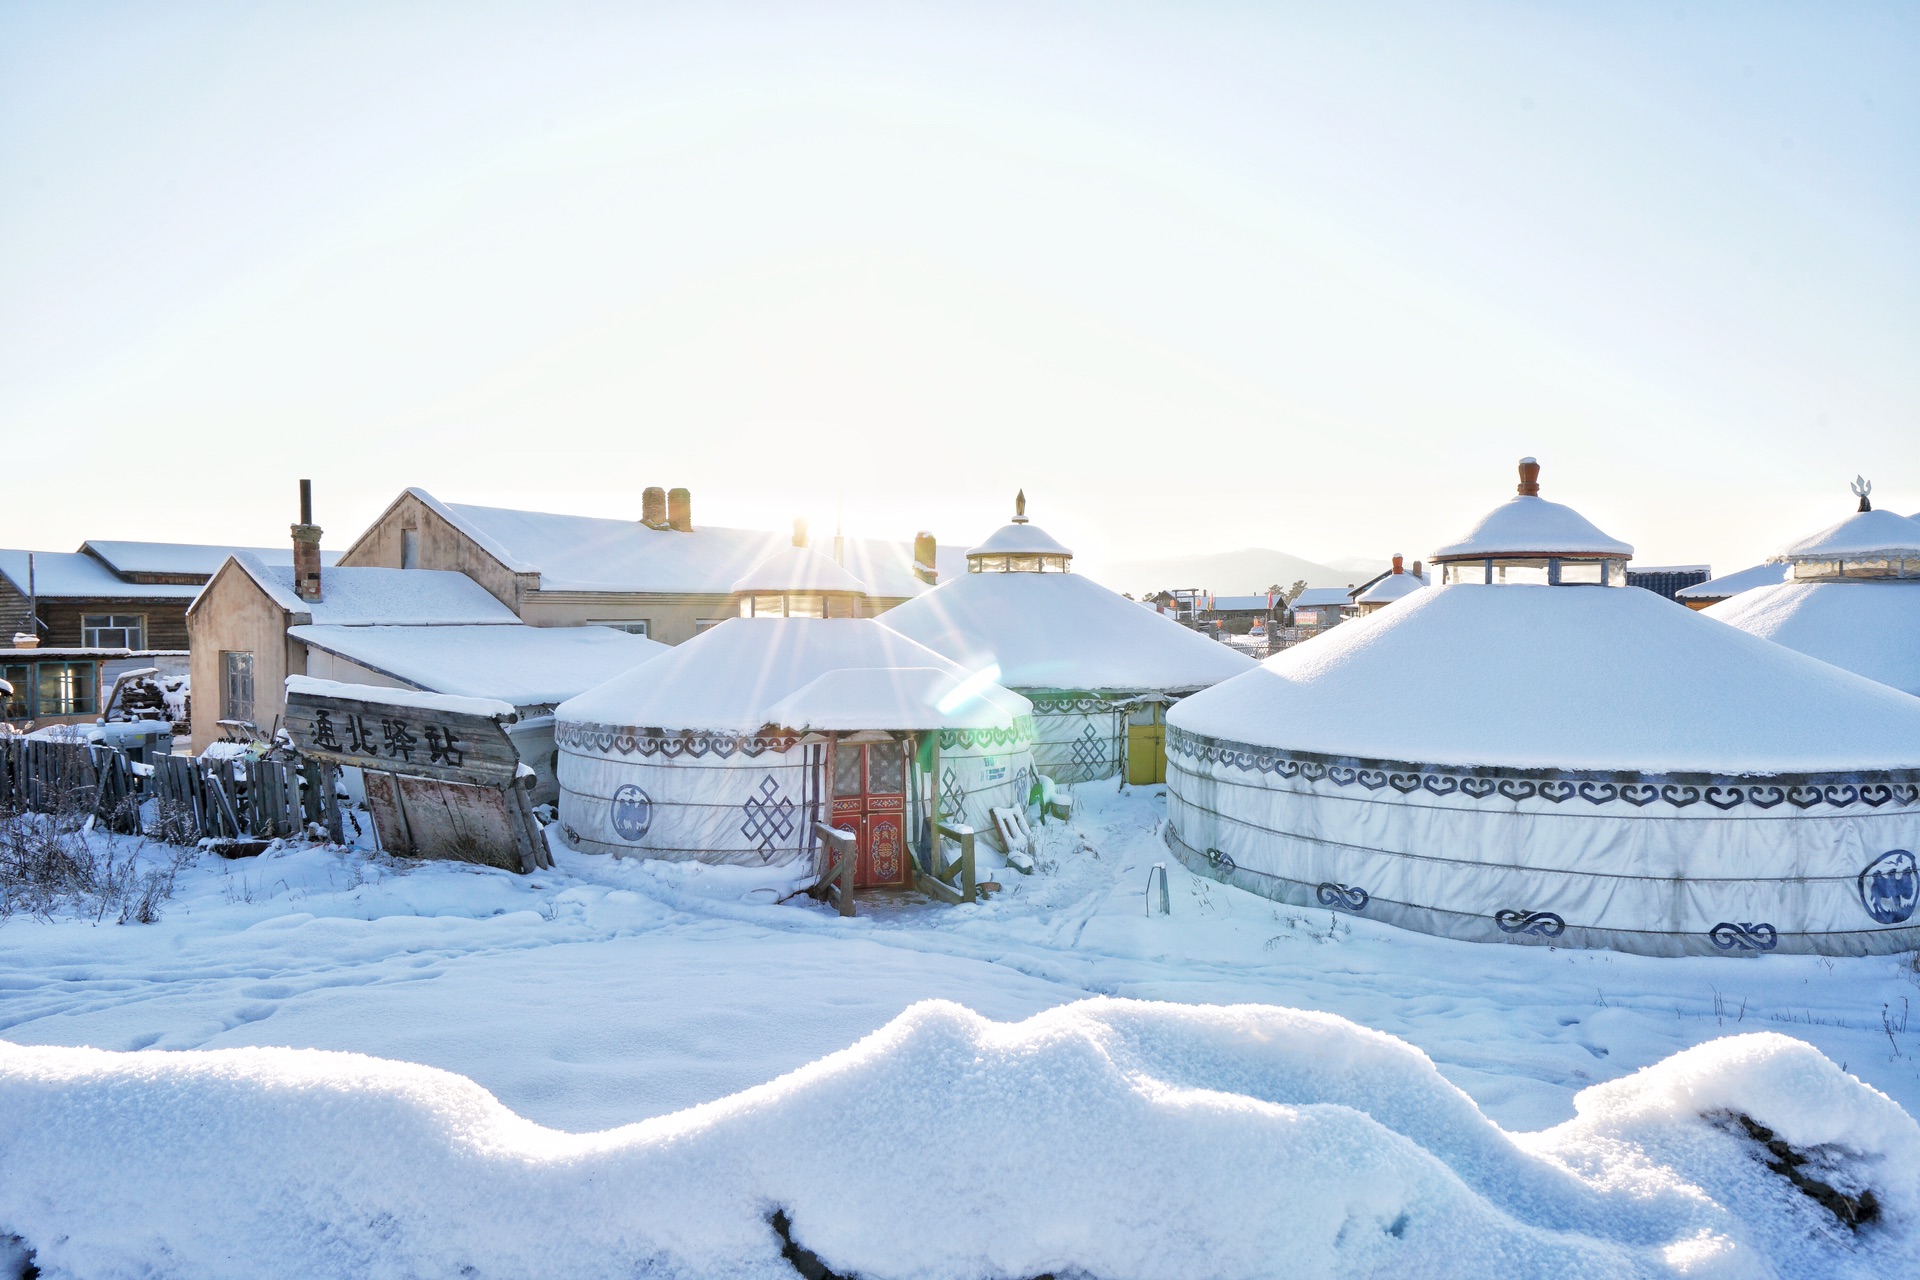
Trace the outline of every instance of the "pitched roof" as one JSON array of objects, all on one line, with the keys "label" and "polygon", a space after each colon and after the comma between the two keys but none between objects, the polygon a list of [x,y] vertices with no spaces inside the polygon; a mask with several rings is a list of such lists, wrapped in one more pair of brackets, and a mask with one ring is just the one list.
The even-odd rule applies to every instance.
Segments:
[{"label": "pitched roof", "polygon": [[322,573],[323,600],[308,602],[295,593],[293,566],[266,565],[247,553],[231,555],[230,562],[246,574],[286,612],[309,623],[351,626],[388,625],[418,625],[519,624],[517,616],[468,576],[454,571],[335,566]]},{"label": "pitched roof", "polygon": [[[121,540],[89,540],[82,544],[81,552],[92,554],[119,574],[154,573],[178,575],[195,574],[207,579],[234,553],[248,553],[268,565],[292,565],[292,547],[252,547]],[[323,551],[321,555],[323,566],[337,562],[339,552]]]},{"label": "pitched roof", "polygon": [[[763,531],[699,525],[690,531],[659,530],[631,520],[441,502],[417,486],[407,491],[473,540],[510,571],[538,574],[542,591],[628,592],[726,595],[752,569],[789,542],[785,536]],[[913,572],[913,550],[910,542],[843,538],[845,570],[865,583],[870,595],[905,599],[928,589]],[[953,550],[942,548],[937,557],[942,577],[964,570],[964,564]]]},{"label": "pitched roof", "polygon": [[[0,551],[0,572],[22,596],[28,593],[30,575],[35,593],[42,598],[91,598],[95,597],[190,600],[200,591],[200,585],[135,583],[123,580],[93,556],[80,553],[36,552],[7,549]],[[32,559],[32,571],[29,575],[29,555]]]},{"label": "pitched roof", "polygon": [[318,624],[291,626],[289,634],[310,647],[341,657],[422,690],[471,697],[495,698],[518,706],[555,704],[671,650],[669,645],[606,627],[537,627],[525,625],[360,626]]},{"label": "pitched roof", "polygon": [[1291,601],[1291,608],[1322,608],[1330,606],[1345,606],[1353,602],[1348,588],[1307,588]]},{"label": "pitched roof", "polygon": [[1722,575],[1676,592],[1676,599],[1714,601],[1726,599],[1754,588],[1778,584],[1786,580],[1791,567],[1784,562],[1769,562],[1738,571]]}]

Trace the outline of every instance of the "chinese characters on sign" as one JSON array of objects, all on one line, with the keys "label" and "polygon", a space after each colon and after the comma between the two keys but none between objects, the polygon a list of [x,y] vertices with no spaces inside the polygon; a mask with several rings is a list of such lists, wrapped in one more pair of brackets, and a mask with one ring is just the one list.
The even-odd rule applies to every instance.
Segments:
[{"label": "chinese characters on sign", "polygon": [[372,718],[354,713],[343,713],[336,724],[336,714],[329,708],[316,708],[313,713],[312,741],[315,748],[373,759],[395,759],[410,763],[420,751],[423,737],[428,761],[458,768],[464,763],[465,750],[452,728],[429,722],[417,732],[412,724],[404,719],[386,716]]}]

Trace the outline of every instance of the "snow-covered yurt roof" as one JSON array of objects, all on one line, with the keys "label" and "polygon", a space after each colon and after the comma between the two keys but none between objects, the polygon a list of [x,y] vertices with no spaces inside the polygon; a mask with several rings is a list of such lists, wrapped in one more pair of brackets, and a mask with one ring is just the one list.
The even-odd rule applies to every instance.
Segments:
[{"label": "snow-covered yurt roof", "polygon": [[980,678],[933,667],[916,668],[856,668],[828,671],[768,708],[768,722],[803,732],[849,731],[879,727],[907,731],[1002,727],[1031,712],[1032,704],[1022,696]]},{"label": "snow-covered yurt roof", "polygon": [[[924,673],[929,668],[959,683],[971,674],[936,653],[874,620],[753,617],[727,620],[644,665],[565,701],[555,711],[559,721],[666,730],[716,730],[751,732],[777,722],[774,711],[784,701],[829,673],[850,670],[877,671],[897,687],[883,696],[874,690],[883,677],[865,677],[847,686],[870,706],[902,705],[927,689]],[[877,729],[911,728],[905,724],[869,723],[858,727]],[[983,697],[997,691],[984,679],[974,684]],[[801,704],[811,715],[821,713],[810,697]],[[951,709],[958,715],[964,699]]]},{"label": "snow-covered yurt roof", "polygon": [[1830,527],[1786,546],[1771,559],[1778,562],[1829,561],[1920,558],[1920,521],[1885,510],[1862,510]]},{"label": "snow-covered yurt roof", "polygon": [[395,626],[297,625],[287,634],[309,646],[419,689],[464,696],[496,698],[519,706],[555,704],[672,650],[658,641],[603,626],[542,627],[515,625]]},{"label": "snow-covered yurt roof", "polygon": [[[1362,605],[1375,604],[1383,605],[1402,599],[1428,585],[1423,578],[1397,565],[1395,569],[1381,577],[1355,598],[1355,602]],[[1396,556],[1396,562],[1400,561],[1401,557]]]},{"label": "snow-covered yurt roof", "polygon": [[768,556],[732,585],[732,591],[739,594],[813,592],[867,595],[868,589],[864,582],[828,557],[808,546],[790,545]]},{"label": "snow-covered yurt roof", "polygon": [[1185,699],[1168,717],[1180,729],[1228,740],[1370,759],[1470,766],[1700,772],[1730,774],[1920,767],[1920,700],[1737,630],[1636,588],[1480,584],[1438,585],[1271,658],[1257,670]]},{"label": "snow-covered yurt roof", "polygon": [[1633,555],[1633,547],[1604,533],[1573,508],[1538,497],[1538,465],[1532,457],[1521,460],[1522,478],[1517,495],[1486,514],[1462,537],[1435,550],[1430,559],[1440,562],[1493,558],[1524,558],[1562,556],[1587,556],[1624,559]]},{"label": "snow-covered yurt roof", "polygon": [[1751,590],[1702,610],[1702,615],[1905,692],[1920,695],[1920,582],[1910,581],[1828,581],[1786,582]]},{"label": "snow-covered yurt roof", "polygon": [[1072,558],[1072,551],[1022,517],[1000,527],[986,539],[966,552],[969,558],[991,555],[1046,555]]},{"label": "snow-covered yurt roof", "polygon": [[[1051,689],[1102,692],[1182,691],[1205,687],[1250,669],[1252,660],[1080,575],[1053,571],[969,572],[882,614],[884,624],[971,670],[999,669],[998,683],[1014,689]],[[1068,554],[1060,551],[1033,552],[1039,541],[1010,554]],[[1060,545],[1042,532],[1039,537],[1054,548]]]}]

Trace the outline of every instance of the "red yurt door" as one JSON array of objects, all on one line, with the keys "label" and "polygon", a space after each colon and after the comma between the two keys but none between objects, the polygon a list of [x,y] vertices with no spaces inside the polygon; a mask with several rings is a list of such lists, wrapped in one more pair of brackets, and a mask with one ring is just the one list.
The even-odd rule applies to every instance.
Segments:
[{"label": "red yurt door", "polygon": [[906,755],[902,743],[892,741],[861,743],[841,741],[833,745],[833,822],[836,827],[857,833],[859,859],[855,874],[855,888],[910,886],[912,865],[906,847]]}]

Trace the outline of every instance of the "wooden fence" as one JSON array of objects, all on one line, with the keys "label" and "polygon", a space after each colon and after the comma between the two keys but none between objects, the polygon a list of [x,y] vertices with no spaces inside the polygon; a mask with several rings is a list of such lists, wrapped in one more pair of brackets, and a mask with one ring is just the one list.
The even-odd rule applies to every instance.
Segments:
[{"label": "wooden fence", "polygon": [[0,737],[0,812],[22,810],[90,815],[120,831],[138,829],[140,804],[149,799],[159,801],[153,833],[172,840],[223,839],[264,839],[297,835],[311,823],[321,823],[336,843],[342,842],[341,819],[335,794],[333,767],[316,761],[284,761],[253,759],[207,759],[168,755],[154,757],[151,767],[135,766],[122,752],[104,746]]}]

